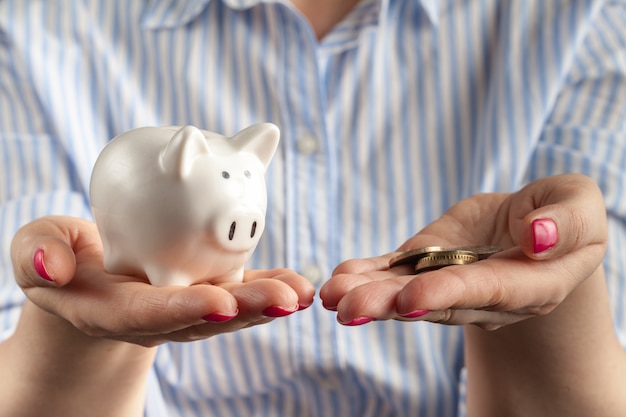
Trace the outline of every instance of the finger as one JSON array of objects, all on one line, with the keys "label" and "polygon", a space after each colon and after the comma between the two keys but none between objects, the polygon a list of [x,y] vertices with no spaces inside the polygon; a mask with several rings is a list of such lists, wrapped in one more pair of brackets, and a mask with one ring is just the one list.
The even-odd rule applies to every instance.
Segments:
[{"label": "finger", "polygon": [[156,345],[167,341],[186,342],[203,340],[218,334],[228,333],[269,322],[273,320],[272,318],[266,318],[253,322],[246,321],[239,318],[236,318],[227,322],[217,324],[211,323],[207,323],[190,326],[180,330],[175,331],[160,337],[143,338],[144,344],[147,340],[148,345]]},{"label": "finger", "polygon": [[[382,270],[367,271],[359,268],[352,270],[364,272],[352,273],[342,273],[335,275],[328,281],[324,284],[320,290],[320,294],[324,307],[330,310],[336,310],[339,303],[346,295],[351,293],[357,288],[364,285],[375,282],[387,281],[404,283],[403,278],[413,270],[409,267],[403,266],[389,269],[385,266]],[[379,265],[375,260],[371,265]],[[365,263],[363,265],[367,264],[368,259],[364,259]]]},{"label": "finger", "polygon": [[437,323],[454,325],[469,324],[475,324],[488,330],[493,330],[505,325],[511,324],[526,319],[532,315],[514,312],[502,311],[495,312],[484,310],[462,309],[447,309],[433,311],[417,307],[403,313],[398,313],[399,307],[398,297],[403,291],[405,286],[403,282],[408,282],[414,278],[410,276],[402,276],[394,280],[372,281],[358,285],[346,294],[339,302],[337,308],[337,320],[342,324],[350,326],[361,325],[374,320],[400,319],[404,321],[423,320]]},{"label": "finger", "polygon": [[78,236],[88,236],[82,241],[96,251],[101,250],[100,243],[95,225],[85,220],[56,216],[36,220],[22,227],[13,238],[11,246],[11,255],[14,266],[16,281],[23,288],[39,286],[65,286],[75,274],[76,266],[75,250],[78,245]]},{"label": "finger", "polygon": [[279,317],[286,316],[295,312],[299,309],[299,296],[297,292],[285,282],[271,278],[260,278],[242,283],[225,283],[219,285],[228,291],[236,298],[239,309],[239,313],[238,317],[252,322],[260,319],[264,317]]},{"label": "finger", "polygon": [[519,322],[534,316],[508,312],[495,312],[480,310],[447,309],[440,311],[429,311],[419,317],[410,319],[405,318],[401,318],[402,321],[428,321],[434,323],[450,325],[462,325],[473,324],[485,330],[493,331],[505,326]]},{"label": "finger", "polygon": [[324,307],[329,310],[336,310],[339,303],[343,297],[357,287],[368,283],[372,281],[367,275],[347,274],[338,274],[340,275],[335,275],[320,288],[320,298],[322,301]]},{"label": "finger", "polygon": [[510,249],[495,257],[468,265],[452,266],[417,275],[404,287],[398,297],[398,313],[403,316],[416,310],[477,309],[495,311],[506,311],[524,314],[541,315],[551,311],[578,285],[598,267],[601,257],[597,247],[592,246],[558,258],[539,261],[529,259],[518,249]]},{"label": "finger", "polygon": [[344,297],[340,300],[336,308],[337,312],[337,319],[341,324],[348,325],[352,325],[363,324],[372,320],[384,320],[396,317],[396,298],[403,286],[401,283],[391,280],[375,281],[361,285],[351,291]]},{"label": "finger", "polygon": [[188,287],[156,287],[143,282],[121,282],[122,277],[88,271],[79,266],[76,279],[59,291],[38,287],[31,288],[28,295],[31,300],[45,310],[63,317],[84,333],[92,336],[107,337],[125,335],[141,335],[166,333],[218,317],[231,318],[237,315],[237,303],[234,297],[219,287],[208,285],[200,285]]},{"label": "finger", "polygon": [[[122,308],[126,308],[127,315],[116,314],[118,326],[124,326],[116,331],[121,333],[125,331],[134,334],[140,333],[155,334],[170,333],[170,332],[209,321],[213,323],[227,321],[238,315],[238,306],[236,298],[225,290],[214,285],[198,285],[187,287],[156,287],[137,282],[138,292],[124,297],[117,294],[120,301],[115,302]],[[127,288],[123,291],[128,293]]]},{"label": "finger", "polygon": [[358,259],[352,259],[345,261],[336,267],[332,274],[331,279],[326,282],[320,289],[320,298],[322,299],[324,307],[330,310],[335,310],[340,300],[348,293],[358,286],[374,281],[385,280],[412,273],[411,267],[405,265],[389,269],[389,261],[402,252],[393,252],[384,255],[370,258]]},{"label": "finger", "polygon": [[[399,281],[377,281],[361,285],[345,296],[339,303],[337,310],[337,321],[348,326],[361,325],[376,320],[398,319],[404,321],[412,321],[417,320],[452,325],[474,324],[487,330],[491,330],[523,320],[532,315],[506,311],[496,312],[484,310],[460,309],[449,309],[433,311],[425,309],[415,309],[402,315],[397,312],[397,298],[404,286]],[[411,277],[405,277],[408,281]]]},{"label": "finger", "polygon": [[[542,301],[530,300],[530,294],[523,294],[516,291],[524,278],[528,279],[532,271],[526,270],[523,261],[491,259],[470,265],[452,266],[437,270],[416,275],[411,281],[407,283],[398,296],[397,301],[397,313],[402,316],[409,316],[415,311],[423,310],[440,311],[451,309],[485,309],[505,311],[537,304],[545,305],[547,299],[554,298],[546,293],[546,290],[555,291],[546,284],[535,290],[539,292],[543,290]],[[508,273],[504,272],[505,267],[509,269]],[[521,265],[513,265],[517,261]]]},{"label": "finger", "polygon": [[[398,251],[402,252],[430,246],[453,247],[468,245],[495,245],[494,236],[501,227],[502,220],[496,215],[495,207],[500,207],[509,195],[501,193],[491,193],[487,194],[480,194],[466,199],[454,205],[440,217],[425,227],[412,237],[401,245]],[[499,246],[504,242],[498,242]],[[507,247],[511,245],[502,245]]]},{"label": "finger", "polygon": [[581,175],[563,175],[533,182],[513,197],[511,204],[512,231],[519,236],[519,244],[527,256],[534,259],[544,259],[557,257],[580,249],[589,245],[606,245],[607,235],[607,225],[603,198],[600,190],[592,180]]},{"label": "finger", "polygon": [[315,292],[315,288],[310,281],[292,270],[284,268],[276,268],[278,269],[266,270],[254,270],[246,271],[244,278],[246,282],[263,278],[268,278],[275,279],[284,283],[293,289],[298,297],[299,310],[309,307],[313,303]]}]

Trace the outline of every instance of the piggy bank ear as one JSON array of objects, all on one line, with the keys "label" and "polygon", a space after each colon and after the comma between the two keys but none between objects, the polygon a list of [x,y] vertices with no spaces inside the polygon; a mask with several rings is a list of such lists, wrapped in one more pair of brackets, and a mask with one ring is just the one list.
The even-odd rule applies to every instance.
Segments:
[{"label": "piggy bank ear", "polygon": [[271,123],[258,123],[244,129],[232,137],[231,143],[240,151],[247,151],[256,155],[260,160],[265,168],[267,168],[276,150],[279,140],[280,132],[277,126]]},{"label": "piggy bank ear", "polygon": [[160,160],[161,166],[165,173],[169,174],[181,179],[186,177],[190,172],[194,161],[197,156],[211,153],[204,134],[197,128],[193,126],[185,126],[176,132],[162,150],[160,156]]}]

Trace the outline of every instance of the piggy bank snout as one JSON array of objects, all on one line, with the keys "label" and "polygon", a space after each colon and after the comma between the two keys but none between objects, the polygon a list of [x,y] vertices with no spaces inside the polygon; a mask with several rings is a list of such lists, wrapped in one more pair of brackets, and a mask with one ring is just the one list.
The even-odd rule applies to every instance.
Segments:
[{"label": "piggy bank snout", "polygon": [[228,213],[223,215],[215,222],[215,226],[213,232],[218,243],[225,249],[231,251],[246,251],[254,248],[262,235],[265,224],[265,219],[264,214],[260,211],[241,211]]}]

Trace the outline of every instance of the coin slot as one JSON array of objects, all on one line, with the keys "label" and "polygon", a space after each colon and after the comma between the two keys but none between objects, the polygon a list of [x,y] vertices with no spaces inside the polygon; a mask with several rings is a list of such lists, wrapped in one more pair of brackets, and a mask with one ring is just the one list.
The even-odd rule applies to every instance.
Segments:
[{"label": "coin slot", "polygon": [[232,241],[234,237],[236,228],[236,222],[233,221],[231,224],[228,238]]}]

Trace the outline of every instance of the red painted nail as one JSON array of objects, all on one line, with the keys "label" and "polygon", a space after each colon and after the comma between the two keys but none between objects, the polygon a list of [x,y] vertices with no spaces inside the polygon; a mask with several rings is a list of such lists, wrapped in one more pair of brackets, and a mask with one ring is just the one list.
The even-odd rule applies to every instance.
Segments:
[{"label": "red painted nail", "polygon": [[211,313],[202,317],[206,321],[216,323],[221,323],[226,322],[236,317],[237,313],[233,315],[227,315],[219,313]]},{"label": "red painted nail", "polygon": [[347,326],[356,326],[365,324],[370,322],[374,320],[373,318],[369,317],[359,317],[352,320],[348,322],[344,322],[338,315],[337,319],[340,324]]},{"label": "red painted nail", "polygon": [[537,219],[532,222],[533,242],[533,249],[534,253],[539,253],[547,250],[551,248],[556,244],[558,237],[558,233],[556,225],[552,219]]},{"label": "red painted nail", "polygon": [[279,306],[272,306],[265,308],[262,312],[263,315],[269,317],[283,317],[291,314],[298,310],[297,309],[293,310],[289,310]]},{"label": "red painted nail", "polygon": [[400,314],[401,317],[406,318],[417,318],[429,313],[432,310],[427,310],[421,309],[423,310],[416,310],[411,312],[407,314]]},{"label": "red painted nail", "polygon": [[50,276],[45,267],[44,260],[44,253],[43,249],[38,249],[35,253],[33,261],[36,272],[44,279],[48,281],[54,282],[54,279]]}]

